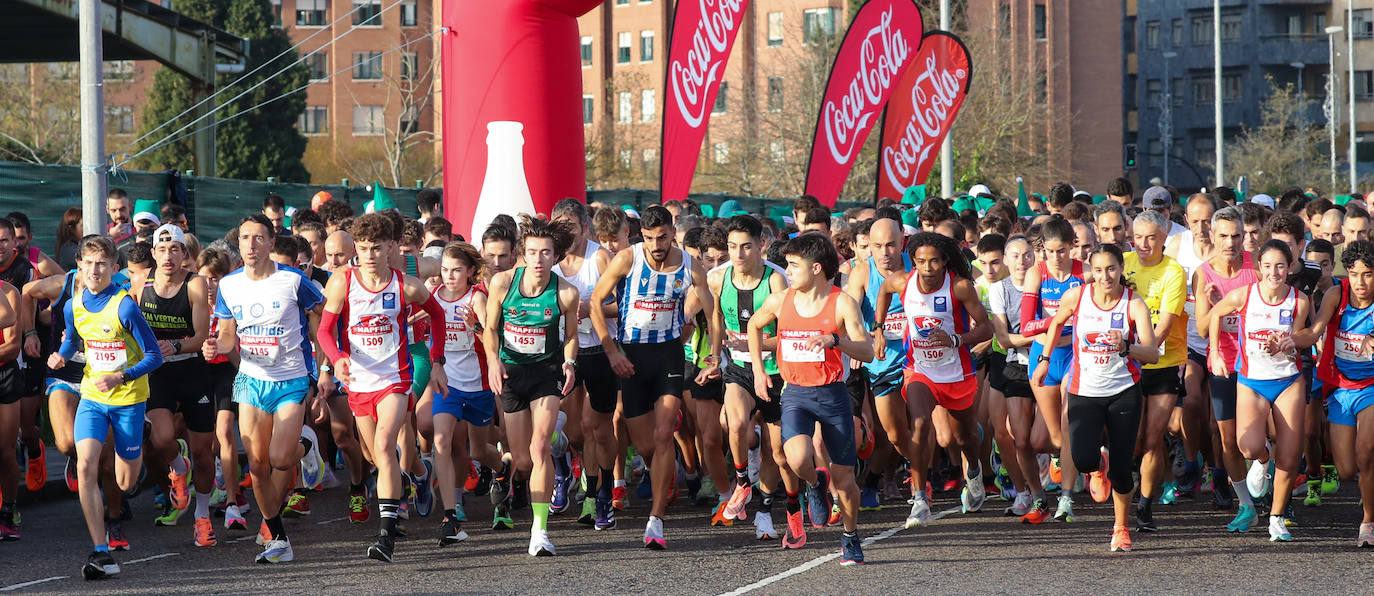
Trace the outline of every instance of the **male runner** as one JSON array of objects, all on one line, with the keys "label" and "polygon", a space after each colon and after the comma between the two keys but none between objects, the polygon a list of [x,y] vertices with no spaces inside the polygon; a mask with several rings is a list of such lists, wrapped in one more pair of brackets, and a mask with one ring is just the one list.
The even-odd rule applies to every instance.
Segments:
[{"label": "male runner", "polygon": [[[297,464],[313,445],[304,445],[301,429],[306,408],[304,402],[311,383],[310,372],[315,364],[310,342],[310,327],[318,325],[318,308],[324,296],[298,269],[278,265],[270,259],[275,232],[271,221],[261,214],[246,216],[239,226],[239,250],[245,265],[221,279],[214,314],[219,321],[219,335],[206,340],[201,353],[208,361],[239,348],[240,368],[234,387],[234,401],[239,404],[240,430],[249,465],[255,499],[264,519],[259,535],[265,550],[256,557],[258,563],[279,563],[293,561],[294,554],[280,516],[281,508]],[[309,405],[316,421],[324,418],[319,396]]]},{"label": "male runner", "polygon": [[[1216,201],[1211,194],[1198,193],[1191,196],[1186,204],[1185,211],[1188,230],[1168,239],[1165,253],[1173,257],[1183,269],[1187,280],[1187,297],[1184,309],[1187,319],[1187,358],[1184,363],[1184,390],[1181,407],[1175,408],[1169,430],[1182,436],[1185,460],[1182,476],[1174,482],[1166,482],[1160,498],[1162,503],[1174,502],[1176,496],[1192,496],[1196,494],[1201,477],[1197,456],[1200,451],[1208,462],[1219,461],[1213,453],[1207,416],[1206,358],[1207,342],[1198,331],[1193,281],[1196,270],[1212,255],[1211,229],[1211,217],[1216,212]],[[1214,493],[1214,501],[1225,494]]]},{"label": "male runner", "polygon": [[[632,442],[650,465],[653,502],[644,537],[645,547],[659,550],[667,548],[661,525],[676,479],[676,452],[674,434],[683,389],[682,326],[685,317],[693,317],[699,309],[710,309],[711,355],[697,379],[705,380],[716,372],[724,332],[702,267],[681,249],[672,246],[676,233],[671,215],[664,207],[652,206],[644,210],[641,227],[642,242],[616,255],[593,291],[592,303],[601,304],[618,291],[620,323],[617,336],[612,335],[606,316],[600,309],[591,309],[593,324],[615,372],[622,378],[623,412]],[[696,304],[688,306],[688,296],[695,296]],[[623,346],[616,348],[616,337]]]},{"label": "male runner", "polygon": [[[824,527],[830,517],[832,484],[838,493],[843,524],[841,564],[846,566],[865,563],[857,528],[860,493],[852,472],[857,463],[852,403],[843,382],[847,367],[846,358],[871,361],[876,353],[856,302],[830,283],[838,269],[838,256],[828,236],[805,232],[788,242],[784,250],[791,289],[771,294],[749,320],[749,345],[756,395],[770,401],[774,382],[768,373],[763,357],[765,328],[776,324],[779,373],[786,384],[781,396],[782,434],[789,469],[806,482],[808,514],[814,527]],[[818,426],[831,462],[830,469],[816,468],[812,437]],[[800,526],[801,511],[797,490],[789,488],[787,502],[790,532]]]},{"label": "male runner", "polygon": [[[25,392],[24,371],[20,369],[18,361],[21,356],[22,335],[24,331],[20,326],[11,325],[3,330],[3,337],[0,343],[0,541],[20,539],[20,534],[15,519],[15,508],[19,494],[19,469],[16,457],[16,449],[20,428],[21,399]],[[0,301],[10,305],[18,305],[21,294],[15,287],[7,282],[0,281]]]}]

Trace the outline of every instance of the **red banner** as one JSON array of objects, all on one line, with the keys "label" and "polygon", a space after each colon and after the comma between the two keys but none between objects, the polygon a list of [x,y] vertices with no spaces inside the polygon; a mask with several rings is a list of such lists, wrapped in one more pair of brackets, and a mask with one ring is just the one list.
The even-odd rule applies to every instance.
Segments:
[{"label": "red banner", "polygon": [[669,41],[670,51],[666,70],[661,156],[661,196],[663,201],[686,198],[689,192],[699,153],[732,46],[742,25],[749,0],[681,0],[677,4]]},{"label": "red banner", "polygon": [[972,75],[971,62],[967,49],[959,38],[947,32],[935,31],[925,35],[914,60],[897,84],[885,114],[880,146],[880,158],[876,198],[891,198],[899,201],[908,187],[925,183],[939,153],[939,149],[967,96]]},{"label": "red banner", "polygon": [[834,206],[855,160],[897,82],[918,50],[922,37],[923,23],[919,8],[909,0],[871,0],[859,10],[842,41],[832,69],[816,124],[806,182],[806,193],[815,196],[823,205]]}]

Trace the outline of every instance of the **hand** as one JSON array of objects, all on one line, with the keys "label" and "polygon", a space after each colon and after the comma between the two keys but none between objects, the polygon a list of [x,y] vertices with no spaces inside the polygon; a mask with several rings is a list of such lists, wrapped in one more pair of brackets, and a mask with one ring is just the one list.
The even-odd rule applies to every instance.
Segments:
[{"label": "hand", "polygon": [[113,238],[119,238],[131,234],[133,230],[132,224],[128,222],[115,225],[110,230],[109,236]]},{"label": "hand", "polygon": [[428,386],[433,391],[433,395],[438,396],[446,395],[448,391],[448,378],[443,366],[433,366],[431,373]]},{"label": "hand", "polygon": [[499,396],[503,393],[504,383],[507,377],[503,363],[499,359],[497,360],[488,362],[488,380],[490,388],[495,395]]},{"label": "hand", "polygon": [[167,340],[158,340],[158,344],[161,354],[165,357],[170,356],[176,353],[176,350],[171,341]]},{"label": "hand", "polygon": [[738,339],[732,336],[727,336],[723,342],[725,347],[730,350],[740,352],[749,352],[749,346],[747,340],[742,339]]},{"label": "hand", "polygon": [[833,335],[825,334],[827,335],[816,335],[811,337],[804,343],[803,348],[810,351],[817,352],[834,347],[835,345]]},{"label": "hand", "polygon": [[314,397],[310,400],[309,408],[312,415],[313,424],[324,424],[328,419],[328,410],[325,406],[325,401],[329,394],[316,393]]},{"label": "hand", "polygon": [[465,307],[462,311],[464,320],[466,323],[469,329],[478,332],[482,331],[481,327],[477,318],[475,311],[470,308]]},{"label": "hand", "polygon": [[864,364],[863,362],[856,359],[850,359],[849,366],[851,371],[856,371],[862,368]]},{"label": "hand", "polygon": [[877,331],[873,332],[874,338],[874,350],[875,356],[880,356],[885,354],[886,349],[886,339],[879,326]]},{"label": "hand", "polygon": [[768,391],[772,386],[772,381],[761,366],[755,365],[753,368],[754,374],[755,394],[758,399],[769,403],[772,399]]},{"label": "hand", "polygon": [[339,381],[345,384],[351,384],[353,380],[350,372],[351,362],[350,358],[346,356],[335,361],[333,365],[334,373],[334,377]]},{"label": "hand", "polygon": [[211,336],[206,339],[202,346],[202,355],[207,360],[213,360],[218,356],[217,343],[217,337]]},{"label": "hand", "polygon": [[579,321],[590,317],[590,301],[586,300],[580,300],[577,312]]},{"label": "hand", "polygon": [[94,385],[97,390],[103,392],[108,392],[123,383],[123,377],[122,373],[108,373],[110,374],[99,375],[95,380]]},{"label": "hand", "polygon": [[1229,378],[1231,373],[1223,358],[1218,351],[1212,350],[1209,355],[1209,366],[1211,371],[1214,376],[1218,376],[1224,378]]},{"label": "hand", "polygon": [[33,358],[37,358],[41,356],[41,342],[36,334],[30,334],[24,341],[24,353]]},{"label": "hand", "polygon": [[1209,282],[1204,284],[1203,292],[1210,298],[1212,305],[1214,308],[1223,296],[1219,288],[1214,284]]},{"label": "hand", "polygon": [[1048,361],[1042,361],[1037,364],[1031,378],[1031,384],[1034,386],[1044,386],[1044,382],[1047,378],[1048,374]]},{"label": "hand", "polygon": [[614,372],[621,378],[629,378],[633,376],[635,372],[635,368],[624,355],[622,352],[617,350],[613,353],[608,353],[608,360]]},{"label": "hand", "polygon": [[942,329],[937,328],[931,330],[928,336],[928,339],[937,346],[951,348],[955,347],[952,337]]},{"label": "hand", "polygon": [[337,388],[337,384],[331,374],[326,372],[321,372],[317,384],[317,388],[318,394],[327,397],[332,396]]},{"label": "hand", "polygon": [[1366,335],[1361,343],[1360,350],[1360,354],[1367,356],[1374,354],[1374,335]]},{"label": "hand", "polygon": [[67,360],[60,355],[60,353],[55,352],[50,355],[47,362],[49,369],[54,370],[58,370],[66,366]]},{"label": "hand", "polygon": [[565,396],[570,394],[575,387],[576,375],[576,366],[571,362],[564,362],[562,366],[562,370],[565,380],[560,392]]},{"label": "hand", "polygon": [[710,381],[720,376],[720,369],[718,364],[713,361],[708,361],[708,366],[702,369],[695,378],[696,385],[704,385]]}]

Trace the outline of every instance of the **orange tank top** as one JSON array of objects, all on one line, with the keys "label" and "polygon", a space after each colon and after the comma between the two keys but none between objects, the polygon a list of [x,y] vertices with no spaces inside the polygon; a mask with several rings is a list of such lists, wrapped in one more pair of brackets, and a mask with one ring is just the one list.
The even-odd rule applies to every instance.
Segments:
[{"label": "orange tank top", "polygon": [[811,387],[816,387],[842,381],[844,377],[844,364],[840,351],[836,348],[814,351],[806,349],[805,344],[811,337],[835,334],[838,330],[835,304],[841,290],[832,287],[824,306],[815,317],[802,317],[795,308],[793,300],[796,290],[787,290],[777,324],[779,372],[786,384]]}]

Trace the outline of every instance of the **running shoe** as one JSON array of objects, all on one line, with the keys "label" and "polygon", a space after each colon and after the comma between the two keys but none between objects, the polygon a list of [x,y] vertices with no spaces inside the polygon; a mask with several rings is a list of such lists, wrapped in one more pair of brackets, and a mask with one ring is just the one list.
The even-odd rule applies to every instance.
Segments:
[{"label": "running shoe", "polygon": [[1004,511],[1004,516],[1013,516],[1020,517],[1026,515],[1029,511],[1032,505],[1032,497],[1030,492],[1017,494],[1011,506],[1007,507]]},{"label": "running shoe", "polygon": [[657,550],[666,550],[666,540],[663,535],[662,520],[651,515],[646,525],[643,541],[646,548]]},{"label": "running shoe", "polygon": [[1152,509],[1152,505],[1142,502],[1137,504],[1135,512],[1137,523],[1136,531],[1141,532],[1156,532],[1158,528],[1153,518]]},{"label": "running shoe", "polygon": [[1287,527],[1282,516],[1275,516],[1271,515],[1269,523],[1269,533],[1271,542],[1287,542],[1292,540],[1292,536]]},{"label": "running shoe", "polygon": [[576,522],[585,525],[594,525],[596,516],[596,504],[594,498],[584,498],[582,502],[582,510]]},{"label": "running shoe", "polygon": [[803,547],[806,543],[807,538],[802,513],[799,509],[797,512],[789,512],[787,515],[787,528],[781,544],[784,549],[798,549]]},{"label": "running shoe", "polygon": [[816,468],[817,480],[815,484],[806,486],[806,497],[807,513],[812,526],[816,528],[823,528],[827,524],[832,503],[832,498],[829,491],[830,485],[829,472],[823,468]]},{"label": "running shoe", "polygon": [[352,523],[357,524],[362,524],[367,522],[370,517],[370,513],[368,499],[365,493],[350,493],[349,498],[349,518]]},{"label": "running shoe", "polygon": [[255,542],[260,546],[264,546],[272,541],[272,534],[264,519],[260,526],[259,532],[255,538]]},{"label": "running shoe", "polygon": [[441,547],[452,545],[465,540],[470,536],[459,527],[459,522],[451,516],[445,516],[439,531],[438,544]]},{"label": "running shoe", "polygon": [[1292,500],[1290,500],[1286,505],[1282,516],[1285,526],[1291,527],[1297,525],[1296,517],[1294,511]]},{"label": "running shoe", "polygon": [[514,523],[511,517],[508,504],[503,502],[494,508],[494,514],[492,526],[492,530],[510,530],[514,529]]},{"label": "running shoe", "polygon": [[299,470],[302,488],[318,490],[323,482],[323,475],[325,468],[325,463],[320,455],[319,446],[319,440],[313,428],[308,425],[303,425],[301,429],[301,437],[311,442],[311,447],[303,456],[300,461]]},{"label": "running shoe", "polygon": [[454,506],[452,514],[457,521],[462,522],[467,521],[467,518],[464,507],[462,503],[459,503]]},{"label": "running shoe", "polygon": [[747,518],[746,507],[752,498],[753,489],[751,484],[739,484],[737,483],[726,504],[723,510],[723,517],[729,520],[743,520]]},{"label": "running shoe", "polygon": [[230,507],[225,509],[225,515],[224,528],[227,530],[246,530],[246,521],[237,507]]},{"label": "running shoe", "polygon": [[496,505],[501,503],[509,497],[511,490],[511,458],[510,454],[504,454],[502,460],[502,468],[498,474],[496,474],[492,480],[489,495],[492,504]]},{"label": "running shoe", "polygon": [[477,464],[478,473],[475,486],[470,492],[478,496],[487,496],[491,489],[495,472],[483,465]]},{"label": "running shoe", "polygon": [[86,563],[82,568],[83,577],[87,580],[95,580],[117,576],[120,572],[119,567],[109,552],[91,552]]},{"label": "running shoe", "polygon": [[1333,494],[1339,490],[1340,484],[1340,477],[1335,465],[1323,465],[1323,473],[1321,481],[1321,491],[1323,495],[1328,495]]},{"label": "running shoe", "polygon": [[1171,505],[1176,504],[1177,498],[1178,484],[1174,481],[1165,481],[1162,486],[1162,492],[1158,502],[1164,505]]},{"label": "running shoe", "polygon": [[130,548],[130,543],[122,530],[122,526],[119,521],[111,520],[106,520],[106,531],[107,545],[110,550],[119,551],[128,551]]},{"label": "running shoe", "polygon": [[79,485],[76,464],[76,458],[67,458],[67,462],[64,468],[64,476],[68,490],[74,494],[79,492]]},{"label": "running shoe", "polygon": [[475,492],[480,479],[480,475],[479,466],[476,460],[469,460],[470,465],[468,472],[464,480],[464,490],[469,493]]},{"label": "running shoe", "polygon": [[754,517],[755,535],[757,540],[769,540],[778,538],[778,534],[774,526],[770,512],[764,511],[757,511]]},{"label": "running shoe", "polygon": [[[25,485],[28,490],[35,493],[40,492],[46,483],[47,478],[46,453],[46,448],[44,444],[39,442],[39,452],[37,457],[28,457],[25,478]],[[27,454],[27,450],[22,448],[19,450]]]},{"label": "running shoe", "polygon": [[1059,484],[1052,479],[1051,460],[1049,455],[1041,453],[1037,455],[1037,466],[1039,473],[1041,485],[1045,491],[1057,490]]},{"label": "running shoe", "polygon": [[1033,500],[1031,507],[1021,518],[1022,523],[1038,525],[1050,518],[1050,514],[1046,500],[1042,497]]},{"label": "running shoe", "polygon": [[836,526],[841,524],[842,513],[838,502],[833,502],[827,522],[826,526]]},{"label": "running shoe", "polygon": [[377,535],[376,542],[368,548],[366,553],[369,558],[388,563],[394,563],[394,553],[395,539],[389,534],[385,532],[381,532]]},{"label": "running shoe", "polygon": [[286,504],[282,510],[281,515],[287,518],[297,518],[309,516],[311,512],[308,497],[302,492],[296,492],[289,495]]},{"label": "running shoe", "polygon": [[168,494],[168,498],[173,507],[179,510],[183,510],[187,508],[189,501],[188,479],[191,462],[184,456],[179,455],[188,470],[188,474],[179,474],[169,469],[168,474],[169,481]]},{"label": "running shoe", "polygon": [[878,489],[874,488],[866,488],[861,490],[860,512],[878,511],[882,509],[882,506]]},{"label": "running shoe", "polygon": [[1222,471],[1218,471],[1213,474],[1212,492],[1213,504],[1213,509],[1220,510],[1229,510],[1234,504],[1234,492],[1230,484],[1227,480],[1227,475]]},{"label": "running shoe", "polygon": [[170,504],[166,504],[160,508],[160,514],[154,520],[156,526],[176,526],[180,516],[185,512],[185,508],[177,509]]},{"label": "running shoe", "polygon": [[194,525],[194,538],[196,546],[201,547],[209,547],[217,544],[217,539],[213,528],[213,524],[209,518],[196,518]]},{"label": "running shoe", "polygon": [[555,556],[555,547],[548,539],[546,530],[536,528],[532,528],[531,531],[529,547],[527,552],[531,556],[538,557]]},{"label": "running shoe", "polygon": [[554,479],[553,488],[550,503],[550,512],[554,514],[560,514],[568,508],[570,503],[569,494],[574,479],[569,475],[556,475]]},{"label": "running shoe", "polygon": [[841,545],[842,549],[841,558],[841,566],[847,566],[860,565],[864,563],[864,557],[861,545],[861,541],[856,532],[854,535],[842,534],[841,539]]},{"label": "running shoe", "polygon": [[595,499],[597,512],[594,527],[597,531],[615,529],[617,525],[615,515],[617,510],[609,499],[598,498]]},{"label": "running shoe", "polygon": [[613,508],[618,511],[624,511],[628,506],[628,488],[625,486],[614,486],[612,490],[612,500],[611,500]]},{"label": "running shoe", "polygon": [[256,558],[256,562],[260,564],[276,564],[293,561],[294,557],[293,551],[289,540],[284,539],[276,540],[268,540],[264,545],[264,549]]},{"label": "running shoe", "polygon": [[1124,526],[1114,526],[1110,546],[1110,552],[1129,552],[1133,549],[1128,529]]},{"label": "running shoe", "polygon": [[1250,494],[1253,499],[1259,499],[1267,495],[1271,488],[1273,475],[1272,468],[1272,460],[1267,464],[1257,460],[1252,463],[1247,474],[1246,481],[1247,488]]},{"label": "running shoe", "polygon": [[1055,521],[1063,521],[1070,524],[1076,520],[1073,509],[1073,501],[1071,497],[1062,494],[1058,499],[1058,506],[1054,516]]},{"label": "running shoe", "polygon": [[415,512],[422,517],[427,517],[432,513],[434,502],[434,498],[433,484],[430,480],[434,478],[432,463],[426,459],[421,460],[426,470],[425,475],[423,479],[415,479],[414,484],[415,489],[414,496]]},{"label": "running shoe", "polygon": [[1049,472],[1050,482],[1054,484],[1062,484],[1062,469],[1060,465],[1060,460],[1058,456],[1051,456],[1050,461]]},{"label": "running shoe", "polygon": [[19,530],[13,519],[0,519],[0,541],[8,541],[19,540],[21,537]]},{"label": "running shoe", "polygon": [[1237,515],[1227,526],[1228,531],[1233,532],[1248,532],[1253,524],[1257,521],[1258,517],[1253,505],[1242,503],[1239,508]]},{"label": "running shoe", "polygon": [[1090,495],[1093,501],[1099,503],[1105,503],[1110,499],[1111,493],[1111,484],[1104,470],[1099,470],[1088,474],[1089,481],[1088,483]]},{"label": "running shoe", "polygon": [[1315,480],[1308,480],[1307,485],[1307,489],[1305,497],[1303,501],[1304,506],[1311,507],[1320,506],[1322,493],[1321,488],[1322,482],[1319,478]]},{"label": "running shoe", "polygon": [[926,498],[916,498],[905,522],[905,529],[920,528],[928,526],[931,521],[931,512],[929,504]]},{"label": "running shoe", "polygon": [[1374,522],[1364,522],[1360,524],[1357,540],[1357,548],[1374,548]]},{"label": "running shoe", "polygon": [[1304,496],[1307,492],[1308,488],[1307,484],[1308,476],[1304,473],[1299,473],[1293,480],[1293,484],[1290,496]]},{"label": "running shoe", "polygon": [[724,502],[718,502],[713,509],[713,513],[709,524],[714,527],[727,526],[732,526],[735,520],[727,515],[726,511],[728,507],[728,501]]},{"label": "running shoe", "polygon": [[976,476],[968,479],[961,494],[961,507],[963,513],[974,513],[980,511],[986,497],[986,491],[983,482],[982,466],[979,466],[979,470]]}]

